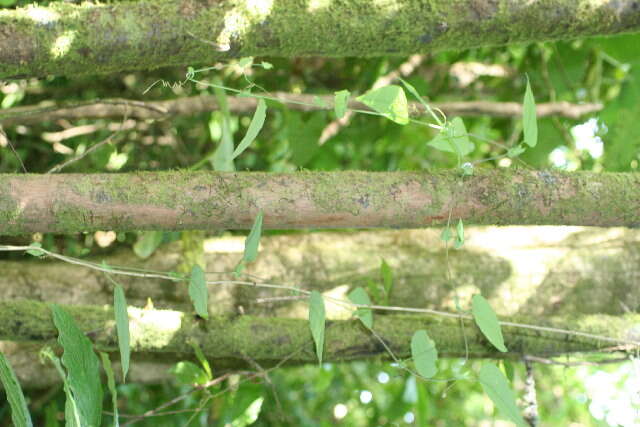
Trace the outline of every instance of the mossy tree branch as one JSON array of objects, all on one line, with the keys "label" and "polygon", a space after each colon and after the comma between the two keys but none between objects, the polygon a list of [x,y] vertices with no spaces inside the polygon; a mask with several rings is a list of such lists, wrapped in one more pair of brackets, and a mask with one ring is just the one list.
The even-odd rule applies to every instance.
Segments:
[{"label": "mossy tree branch", "polygon": [[[307,320],[299,319],[248,317],[212,317],[208,320],[197,318],[195,314],[167,310],[137,309],[129,307],[132,352],[157,354],[190,355],[194,350],[189,340],[195,340],[208,358],[244,365],[248,357],[265,366],[271,366],[286,359],[291,363],[311,363],[317,360]],[[470,320],[464,320],[469,357],[519,357],[523,355],[548,356],[578,352],[606,351],[616,347],[616,343],[580,336],[502,326],[508,353],[500,353],[492,347]],[[377,315],[374,321],[374,330],[399,359],[410,357],[410,341],[415,330],[426,329],[443,357],[463,357],[467,351],[457,318],[410,315]],[[46,303],[24,300],[0,302],[0,339],[12,341],[39,341],[51,343],[58,334],[52,320],[50,307]],[[391,358],[380,341],[361,325],[358,320],[328,321],[326,333],[324,361],[335,362],[364,359],[374,357]],[[545,319],[545,325],[605,336],[626,341],[638,339],[637,326],[640,322],[640,316],[635,313],[622,316],[595,315],[572,318]],[[66,308],[74,317],[80,328],[87,333],[98,350],[113,351],[117,348],[112,308],[91,306],[71,306]],[[514,319],[523,324],[527,319]]]},{"label": "mossy tree branch", "polygon": [[449,218],[461,219],[470,224],[491,224],[629,226],[640,226],[640,175],[628,173],[603,173],[514,170],[510,169],[478,169],[472,177],[461,177],[457,171],[429,172],[306,172],[287,174],[265,173],[167,172],[154,173],[34,175],[0,174],[0,235],[36,232],[71,232],[105,230],[249,229],[259,209],[264,212],[264,229],[296,228],[385,227],[412,228],[446,224]]},{"label": "mossy tree branch", "polygon": [[635,0],[595,2],[591,0],[549,0],[541,3],[524,0],[416,0],[373,3],[369,0],[329,1],[317,6],[296,0],[262,1],[137,0],[129,2],[72,4],[56,1],[45,7],[33,5],[15,10],[0,10],[0,78],[22,78],[52,74],[106,73],[130,69],[148,69],[162,66],[204,63],[246,56],[265,55],[289,57],[315,55],[332,57],[398,55],[445,50],[573,38],[594,35],[607,35],[640,30],[640,11]]}]

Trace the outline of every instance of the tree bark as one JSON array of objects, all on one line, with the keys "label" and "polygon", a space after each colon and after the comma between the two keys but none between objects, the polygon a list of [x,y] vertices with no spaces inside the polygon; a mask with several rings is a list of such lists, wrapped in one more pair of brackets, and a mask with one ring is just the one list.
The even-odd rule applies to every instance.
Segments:
[{"label": "tree bark", "polygon": [[478,169],[471,177],[460,177],[457,171],[431,172],[305,172],[289,174],[263,173],[167,172],[156,173],[36,175],[0,174],[0,235],[37,232],[71,232],[105,230],[250,229],[259,210],[264,211],[264,229],[367,227],[411,228],[445,224],[460,219],[469,224],[579,225],[636,227],[640,225],[640,175],[631,173],[606,173],[542,171],[503,169]]},{"label": "tree bark", "polygon": [[[190,340],[195,340],[209,359],[216,361],[215,367],[246,367],[248,357],[264,367],[272,366],[286,359],[290,363],[311,363],[317,361],[308,321],[304,319],[247,316],[229,317],[210,316],[207,321],[189,313],[167,310],[129,308],[129,321],[131,349],[137,353],[161,353],[169,360],[177,360],[194,352]],[[620,348],[615,342],[570,334],[501,325],[508,353],[500,353],[487,341],[471,319],[463,319],[466,347],[459,318],[392,314],[374,317],[374,330],[399,359],[410,357],[410,344],[413,333],[420,329],[427,329],[442,357],[463,357],[467,354],[474,358],[520,357],[525,354],[542,357],[581,352],[616,350]],[[39,342],[51,345],[57,334],[48,304],[28,300],[0,301],[0,340]],[[377,357],[391,358],[382,343],[357,320],[327,321],[323,361],[339,362]],[[609,337],[624,346],[624,342],[637,342],[640,338],[637,327],[640,322],[640,314],[628,314],[623,316],[592,315],[583,317],[536,319],[517,318],[501,320],[568,330]],[[67,306],[79,327],[91,338],[97,350],[117,352],[118,345],[115,330],[115,321],[111,308],[92,306]]]},{"label": "tree bark", "polygon": [[[549,318],[576,318],[588,316],[603,320],[640,309],[640,291],[637,266],[640,262],[640,233],[634,230],[573,227],[471,227],[466,229],[466,243],[461,251],[450,250],[448,266],[443,244],[439,239],[440,230],[394,230],[352,233],[327,232],[262,237],[258,259],[246,270],[268,283],[297,285],[307,290],[316,290],[343,300],[356,285],[368,289],[368,282],[380,283],[379,265],[382,257],[393,268],[393,284],[389,305],[455,311],[456,296],[464,310],[468,310],[471,294],[482,293],[501,316],[527,318],[530,323],[538,324]],[[102,272],[57,261],[27,258],[23,261],[0,261],[0,284],[5,301],[36,299],[46,304],[112,306],[113,284]],[[216,284],[210,295],[209,311],[212,315],[237,316],[240,311],[253,316],[306,319],[307,299],[288,300],[283,298],[292,294],[281,290]],[[186,284],[155,279],[110,275],[124,287],[130,309],[143,307],[151,300],[156,308],[193,313]],[[50,365],[39,365],[38,354],[43,342],[1,341],[0,350],[9,357],[23,387],[38,388],[58,383],[60,378]],[[124,266],[159,271],[176,271],[182,261],[180,243],[160,247],[148,260],[139,259],[128,250],[97,258],[111,266]],[[205,240],[207,270],[217,272],[232,271],[240,258],[244,238],[238,235]],[[131,381],[156,383],[167,378],[166,370],[180,358],[172,353],[136,352],[133,356],[130,375]],[[327,314],[330,319],[344,319],[352,314],[327,302]],[[236,279],[231,275],[208,274],[210,280]],[[447,267],[451,274],[451,281],[447,280]],[[388,316],[378,313],[375,318]]]},{"label": "tree bark", "polygon": [[247,1],[141,0],[106,4],[85,3],[78,5],[55,1],[46,7],[33,5],[21,9],[0,11],[0,78],[22,78],[52,74],[106,73],[130,69],[148,69],[168,65],[190,65],[246,56],[267,55],[290,57],[316,55],[337,57],[352,56],[407,55],[415,53],[561,39],[636,31],[640,30],[640,11],[635,0],[621,0],[614,2],[594,2],[590,0],[552,0],[541,2],[522,0],[442,0],[372,3],[368,0],[356,0],[347,2],[313,3],[292,0],[253,2]]},{"label": "tree bark", "polygon": [[[108,99],[89,102],[42,106],[24,106],[0,110],[0,125],[7,127],[21,125],[33,125],[62,119],[69,120],[78,119],[117,118],[128,117],[133,119],[146,120],[150,119],[163,120],[179,115],[190,115],[218,110],[219,106],[215,96],[204,95],[159,101],[142,101],[122,99]],[[429,102],[430,108],[442,110],[447,116],[477,116],[522,117],[522,104],[513,102],[468,101],[470,102]],[[332,110],[334,105],[334,96],[285,93],[280,92],[269,95],[280,100],[290,109],[305,111]],[[574,104],[566,102],[536,104],[536,111],[538,118],[552,115],[574,119],[603,110],[600,103]],[[227,101],[230,111],[236,113],[250,113],[256,109],[258,101],[256,97],[228,97]],[[409,114],[414,117],[425,114],[425,107],[417,102],[409,102]],[[352,99],[348,104],[349,108],[372,111],[369,107]],[[322,107],[313,103],[317,97],[326,106]]]}]

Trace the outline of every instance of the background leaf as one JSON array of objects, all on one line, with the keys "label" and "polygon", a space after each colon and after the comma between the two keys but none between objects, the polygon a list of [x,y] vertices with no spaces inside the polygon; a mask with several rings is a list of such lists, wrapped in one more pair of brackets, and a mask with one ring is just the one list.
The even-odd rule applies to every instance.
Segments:
[{"label": "background leaf", "polygon": [[[371,301],[368,295],[365,290],[361,287],[357,287],[351,291],[348,295],[349,300],[355,304],[362,305],[372,305]],[[366,327],[370,329],[373,328],[373,316],[372,309],[368,308],[364,308],[360,307],[355,312],[355,314]]]},{"label": "background leaf", "polygon": [[114,288],[114,310],[116,325],[122,372],[122,381],[125,382],[127,373],[129,368],[130,356],[130,340],[129,321],[126,301],[123,288],[118,283]]},{"label": "background leaf", "polygon": [[208,291],[206,283],[205,273],[200,266],[196,264],[193,267],[191,272],[188,291],[196,312],[199,316],[206,319],[209,317],[208,312]]},{"label": "background leaf", "polygon": [[403,89],[399,86],[395,85],[389,85],[381,88],[372,90],[356,98],[359,101],[393,121],[402,125],[409,123],[408,106],[406,96]]},{"label": "background leaf", "polygon": [[497,316],[485,298],[480,295],[474,295],[472,299],[472,313],[476,323],[484,335],[499,351],[504,352],[508,351],[505,345],[500,325]]},{"label": "background leaf", "polygon": [[32,422],[26,402],[21,387],[9,362],[3,353],[0,353],[0,381],[1,381],[11,409],[11,416],[14,426],[19,427],[28,427],[32,426]]},{"label": "background leaf", "polygon": [[185,385],[203,384],[208,381],[208,377],[205,371],[197,365],[189,361],[180,361],[169,370],[176,378],[179,382]]},{"label": "background leaf", "polygon": [[419,330],[414,333],[411,342],[411,353],[417,372],[422,376],[426,378],[432,378],[437,372],[436,362],[438,358],[437,350],[434,341],[430,339],[426,330]]},{"label": "background leaf", "polygon": [[134,252],[139,258],[145,259],[151,256],[160,245],[162,242],[164,233],[161,231],[147,231],[139,233],[138,241],[133,245]]},{"label": "background leaf", "polygon": [[528,78],[523,103],[523,122],[524,142],[531,147],[537,146],[538,132],[536,110],[535,102]]},{"label": "background leaf", "polygon": [[323,350],[324,346],[325,326],[325,310],[323,297],[319,292],[315,290],[311,292],[309,302],[309,320],[312,336],[315,343],[317,357],[320,364],[322,363]]},{"label": "background leaf", "polygon": [[390,296],[393,286],[393,271],[389,265],[388,265],[384,259],[382,259],[380,269],[380,273],[382,277],[383,284],[383,288],[385,293],[385,304],[388,304]]},{"label": "background leaf", "polygon": [[100,381],[100,364],[91,342],[77,326],[70,314],[54,303],[52,309],[54,323],[59,333],[58,341],[65,350],[61,359],[66,370],[69,386],[77,407],[83,425],[90,426],[101,426],[103,390]]},{"label": "background leaf", "polygon": [[479,373],[479,380],[483,389],[503,415],[513,422],[518,426],[525,427],[527,426],[516,404],[516,397],[503,373],[494,364],[486,362],[482,366]]}]

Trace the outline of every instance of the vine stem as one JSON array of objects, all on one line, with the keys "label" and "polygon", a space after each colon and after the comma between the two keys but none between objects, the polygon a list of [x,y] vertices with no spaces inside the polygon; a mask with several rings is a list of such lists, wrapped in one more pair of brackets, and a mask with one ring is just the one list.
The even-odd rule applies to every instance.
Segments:
[{"label": "vine stem", "polygon": [[[76,258],[63,255],[41,248],[29,246],[0,245],[0,251],[39,251],[48,256],[71,264],[81,266],[106,273],[128,276],[170,280],[176,282],[184,282],[189,280],[185,277],[157,272],[151,270],[133,269],[126,267],[117,267],[86,261]],[[380,311],[429,314],[435,316],[473,320],[471,315],[463,313],[421,308],[356,304],[349,301],[323,295],[324,299],[333,303],[355,309],[360,308],[365,308]],[[566,329],[505,321],[499,321],[500,325],[543,332],[573,336],[632,346],[640,346],[640,341],[628,340]],[[211,281],[207,280],[206,285],[235,285],[285,290],[309,296],[312,292],[299,287],[268,283],[262,283],[254,281],[228,280],[219,280]]]}]

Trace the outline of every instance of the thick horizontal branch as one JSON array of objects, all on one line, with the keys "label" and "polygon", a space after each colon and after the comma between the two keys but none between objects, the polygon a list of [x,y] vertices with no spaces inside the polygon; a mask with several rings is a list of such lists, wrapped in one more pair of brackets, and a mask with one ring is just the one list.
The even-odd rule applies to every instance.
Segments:
[{"label": "thick horizontal branch", "polygon": [[45,7],[33,5],[21,9],[0,11],[0,78],[108,72],[130,69],[146,69],[169,65],[204,63],[245,56],[266,55],[290,57],[315,55],[341,57],[356,56],[406,55],[437,50],[457,49],[630,32],[640,30],[640,11],[635,0],[621,0],[614,2],[595,2],[591,0],[551,0],[540,2],[525,0],[440,0],[373,3],[369,0],[354,0],[346,2],[310,3],[296,0],[256,1],[141,0],[103,4],[85,2],[79,5],[56,1]]},{"label": "thick horizontal branch", "polygon": [[[164,119],[179,115],[190,115],[219,109],[216,97],[208,95],[160,101],[140,101],[121,99],[111,99],[63,105],[35,106],[23,106],[0,111],[0,124],[6,127],[20,125],[29,125],[62,119],[120,118],[124,116],[136,119]],[[472,101],[470,102],[455,102],[429,103],[432,108],[441,110],[448,116],[479,116],[522,117],[522,105],[514,102],[500,102]],[[327,110],[333,109],[334,97],[330,95],[309,95],[277,92],[269,95],[279,100],[290,109],[306,111]],[[602,110],[602,103],[574,104],[566,102],[536,104],[536,110],[538,117],[553,115],[574,119]],[[229,110],[236,113],[249,113],[256,109],[258,99],[251,97],[228,97]],[[410,102],[409,107],[410,116],[419,116],[425,113],[423,105],[417,102]],[[351,109],[370,110],[366,105],[353,100],[348,105]],[[323,107],[313,101],[318,99],[322,101]]]},{"label": "thick horizontal branch", "polygon": [[415,228],[442,224],[460,219],[473,224],[495,224],[627,226],[640,226],[640,175],[628,173],[605,173],[541,171],[502,169],[478,169],[473,176],[461,178],[456,171],[424,172],[331,172],[269,173],[168,172],[117,174],[72,174],[50,175],[0,174],[0,235],[36,232],[71,232],[105,230],[128,230],[249,229],[259,211],[264,211],[264,228],[273,229],[303,228],[380,227]]},{"label": "thick horizontal branch", "polygon": [[[317,361],[308,320],[248,316],[230,317],[212,317],[208,320],[199,319],[193,314],[167,310],[139,309],[129,307],[129,314],[132,352],[191,355],[193,348],[188,340],[195,340],[209,359],[244,361],[249,357],[264,366],[270,366],[286,358],[292,363],[305,363]],[[605,351],[618,345],[610,341],[564,333],[526,329],[503,325],[503,332],[509,353],[500,354],[486,340],[470,320],[463,320],[469,357],[504,357],[524,355],[547,356],[577,352]],[[420,329],[426,329],[443,357],[462,357],[467,352],[459,318],[426,317],[414,315],[375,315],[373,329],[398,358],[410,357],[410,343],[413,333]],[[51,341],[58,335],[52,320],[50,307],[45,303],[22,300],[0,302],[0,340],[19,341]],[[377,356],[390,357],[381,342],[361,325],[358,320],[328,321],[326,331],[324,361],[333,362],[363,359]],[[566,329],[626,341],[637,340],[637,327],[640,315],[631,314],[623,316],[594,315],[575,318],[545,319],[545,326]],[[117,344],[112,309],[92,306],[67,306],[67,310],[73,315],[81,330],[86,331],[98,350],[111,351],[117,350]]]}]

